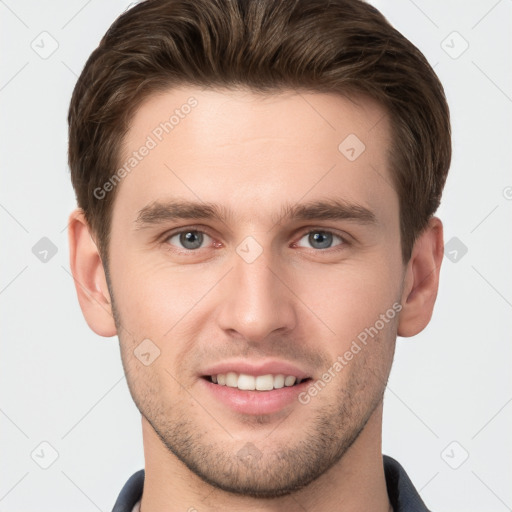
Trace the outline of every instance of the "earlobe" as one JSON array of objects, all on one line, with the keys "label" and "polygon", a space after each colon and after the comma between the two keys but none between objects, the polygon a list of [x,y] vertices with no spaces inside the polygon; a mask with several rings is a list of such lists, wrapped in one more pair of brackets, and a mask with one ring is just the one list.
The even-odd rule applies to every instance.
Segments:
[{"label": "earlobe", "polygon": [[70,266],[76,289],[80,306],[85,319],[90,328],[100,336],[111,337],[117,333],[111,305],[111,300],[107,285],[103,264],[97,246],[93,239],[82,209],[77,208],[70,214],[68,228],[68,237],[70,252]]},{"label": "earlobe", "polygon": [[443,228],[441,220],[433,216],[424,230],[418,237],[413,247],[412,254],[407,266],[402,297],[402,308],[399,321],[397,335],[404,337],[414,336],[423,330],[428,324],[431,318],[438,290],[440,270],[444,252],[443,245]]}]

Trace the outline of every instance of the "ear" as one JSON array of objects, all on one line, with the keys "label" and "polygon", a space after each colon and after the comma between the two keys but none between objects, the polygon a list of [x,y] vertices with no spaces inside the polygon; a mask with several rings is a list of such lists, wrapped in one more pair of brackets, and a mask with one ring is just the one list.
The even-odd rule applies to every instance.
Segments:
[{"label": "ear", "polygon": [[398,327],[398,335],[404,337],[414,336],[423,330],[428,324],[431,318],[438,290],[440,269],[444,253],[443,234],[443,226],[441,220],[433,216],[424,230],[418,237],[414,245],[410,259],[407,265],[401,301],[402,307]]},{"label": "ear", "polygon": [[69,216],[68,233],[68,238],[70,250],[70,266],[76,289],[80,306],[85,319],[90,328],[100,336],[109,337],[114,336],[117,332],[113,316],[111,302],[102,261],[97,247],[82,209],[77,207]]}]

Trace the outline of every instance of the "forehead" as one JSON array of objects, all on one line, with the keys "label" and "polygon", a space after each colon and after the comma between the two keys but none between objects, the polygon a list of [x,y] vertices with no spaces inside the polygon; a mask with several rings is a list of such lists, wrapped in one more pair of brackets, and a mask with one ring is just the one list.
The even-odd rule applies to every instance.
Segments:
[{"label": "forehead", "polygon": [[[263,137],[282,138],[284,131],[297,136],[306,136],[312,147],[325,137],[329,130],[334,141],[348,130],[366,143],[388,131],[386,111],[378,102],[368,96],[285,90],[264,93],[245,89],[204,89],[192,87],[181,87],[152,95],[139,106],[130,124],[130,129],[125,140],[128,146],[142,136],[153,134],[156,139],[164,138],[166,143],[173,144],[170,134],[196,138],[196,142],[234,145],[248,142],[248,138]],[[378,124],[380,129],[373,131]]]},{"label": "forehead", "polygon": [[246,90],[220,89],[202,89],[195,87],[180,87],[150,97],[142,103],[133,118],[124,141],[120,164],[127,171],[118,186],[114,215],[133,216],[151,201],[175,198],[221,204],[225,210],[234,212],[239,220],[274,219],[282,205],[327,196],[353,202],[381,212],[399,208],[388,165],[388,149],[390,145],[390,127],[385,109],[372,99],[363,96],[349,97],[328,93],[287,91],[264,94]]}]

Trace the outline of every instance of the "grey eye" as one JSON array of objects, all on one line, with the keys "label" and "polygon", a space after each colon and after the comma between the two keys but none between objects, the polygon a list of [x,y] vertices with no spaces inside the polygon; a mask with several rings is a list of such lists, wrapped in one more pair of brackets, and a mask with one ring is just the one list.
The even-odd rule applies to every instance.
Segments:
[{"label": "grey eye", "polygon": [[312,231],[304,235],[301,240],[307,237],[308,243],[315,249],[326,249],[331,247],[333,243],[333,239],[337,238],[343,243],[341,237],[329,231],[315,230],[317,231]]},{"label": "grey eye", "polygon": [[177,238],[180,245],[185,249],[189,250],[193,250],[197,249],[201,247],[204,241],[205,236],[209,238],[206,234],[196,230],[187,230],[174,234],[168,238],[170,244],[173,239]]}]

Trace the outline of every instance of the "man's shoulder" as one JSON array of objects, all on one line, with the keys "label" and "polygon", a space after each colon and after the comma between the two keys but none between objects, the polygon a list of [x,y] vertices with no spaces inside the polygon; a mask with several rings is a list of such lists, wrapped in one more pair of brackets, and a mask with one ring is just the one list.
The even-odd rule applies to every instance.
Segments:
[{"label": "man's shoulder", "polygon": [[127,481],[124,485],[114,505],[112,512],[132,512],[134,507],[141,498],[143,489],[145,474],[145,470],[141,469],[134,473]]},{"label": "man's shoulder", "polygon": [[383,460],[387,489],[389,498],[395,512],[430,512],[421,498],[405,470],[399,462],[387,455],[383,455]]}]

